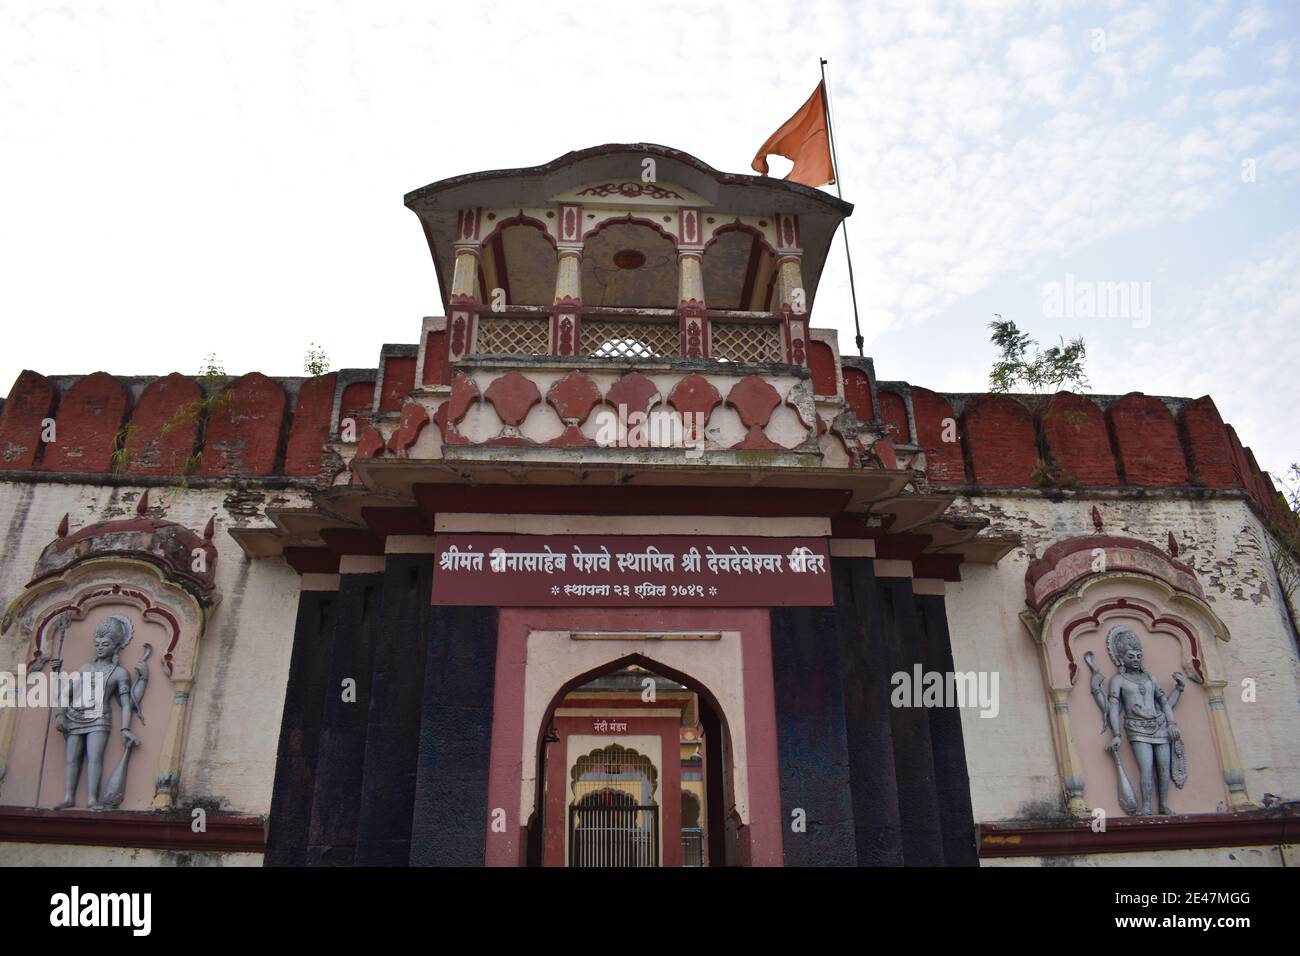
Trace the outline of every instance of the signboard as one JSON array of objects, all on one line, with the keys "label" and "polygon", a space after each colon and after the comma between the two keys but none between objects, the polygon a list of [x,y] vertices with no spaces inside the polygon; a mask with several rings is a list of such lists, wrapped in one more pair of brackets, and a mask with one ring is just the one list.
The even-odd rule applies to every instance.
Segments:
[{"label": "signboard", "polygon": [[484,535],[436,535],[432,604],[515,607],[603,607],[696,606],[705,607],[829,606],[833,603],[827,539],[808,537],[704,536]]}]

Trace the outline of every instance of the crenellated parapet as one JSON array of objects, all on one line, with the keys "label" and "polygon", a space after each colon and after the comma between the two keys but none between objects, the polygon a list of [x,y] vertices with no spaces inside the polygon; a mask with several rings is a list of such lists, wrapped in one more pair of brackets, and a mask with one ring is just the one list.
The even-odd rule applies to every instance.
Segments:
[{"label": "crenellated parapet", "polygon": [[584,454],[617,454],[628,464],[676,457],[766,455],[769,464],[802,467],[911,469],[922,487],[987,493],[995,488],[1048,493],[1172,489],[1198,493],[1241,492],[1270,517],[1283,517],[1273,483],[1209,398],[1058,394],[1048,397],[937,392],[899,381],[877,381],[871,360],[839,357],[832,331],[813,330],[809,365],[672,358],[578,358],[478,355],[456,362],[447,355],[445,319],[425,319],[422,345],[384,345],[377,368],[344,370],[309,379],[248,374],[220,384],[221,401],[201,401],[211,382],[174,373],[158,378],[21,374],[0,411],[0,475],[221,479],[283,478],[313,485],[359,482],[354,464],[375,459],[459,458],[479,453],[562,460]]}]

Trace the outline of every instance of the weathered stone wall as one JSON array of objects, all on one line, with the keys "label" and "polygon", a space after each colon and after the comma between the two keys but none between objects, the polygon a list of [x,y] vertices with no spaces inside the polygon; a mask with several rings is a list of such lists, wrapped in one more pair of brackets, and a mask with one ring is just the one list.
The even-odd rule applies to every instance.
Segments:
[{"label": "weathered stone wall", "polygon": [[[1019,532],[1024,542],[995,565],[962,564],[960,582],[948,584],[946,598],[956,671],[998,671],[1001,707],[997,718],[981,718],[973,708],[961,711],[976,821],[1033,820],[1063,817],[1062,787],[1054,749],[1049,707],[1038,650],[1017,616],[1025,607],[1025,572],[1054,542],[1095,533],[1090,510],[1097,505],[1107,534],[1130,536],[1164,549],[1171,532],[1179,546],[1178,560],[1194,567],[1213,610],[1228,627],[1232,640],[1219,646],[1219,658],[1227,673],[1226,707],[1240,753],[1247,791],[1257,805],[1267,792],[1292,801],[1300,796],[1300,710],[1295,702],[1300,661],[1275,572],[1258,542],[1264,540],[1260,523],[1244,500],[1235,498],[1183,499],[1153,495],[1121,499],[1079,498],[1055,502],[1029,495],[958,499],[952,512],[988,517],[992,522],[991,532]],[[1242,702],[1242,681],[1250,677],[1258,683],[1255,703]],[[1170,675],[1159,675],[1168,688]]]},{"label": "weathered stone wall", "polygon": [[259,867],[263,865],[262,853],[161,850],[144,848],[18,843],[0,843],[0,865],[21,867],[42,866],[75,867],[127,867],[150,866],[177,867]]}]

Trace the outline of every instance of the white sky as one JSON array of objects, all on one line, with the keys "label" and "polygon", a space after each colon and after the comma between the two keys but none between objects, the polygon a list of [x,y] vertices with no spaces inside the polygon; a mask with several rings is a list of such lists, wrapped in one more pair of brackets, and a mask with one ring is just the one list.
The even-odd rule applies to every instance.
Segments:
[{"label": "white sky", "polygon": [[[880,376],[949,391],[982,390],[993,358],[986,325],[996,311],[1044,341],[1084,336],[1094,392],[1212,396],[1269,471],[1300,457],[1293,421],[1300,392],[1300,134],[1297,130],[1297,6],[1281,2],[1010,3],[673,2],[627,5],[604,3],[37,3],[0,1],[0,390],[25,367],[45,373],[194,374],[210,351],[233,373],[300,374],[308,343],[321,343],[336,367],[374,367],[383,342],[416,342],[421,316],[440,312],[429,254],[404,192],[461,172],[536,164],[590,144],[648,141],[681,148],[726,171],[747,171],[754,150],[813,90],[819,55],[828,58],[845,197],[858,207],[849,223],[867,344]],[[1149,282],[1152,319],[1054,318],[1044,313],[1044,283]],[[842,351],[852,352],[852,312],[838,239],[813,312],[814,326],[839,328]]]}]

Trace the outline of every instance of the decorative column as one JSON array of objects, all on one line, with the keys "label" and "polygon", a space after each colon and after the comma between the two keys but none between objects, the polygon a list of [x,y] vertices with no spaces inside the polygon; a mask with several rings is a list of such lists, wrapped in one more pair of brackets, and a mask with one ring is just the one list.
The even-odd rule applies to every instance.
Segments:
[{"label": "decorative column", "polygon": [[807,297],[801,270],[802,259],[797,216],[779,214],[775,217],[777,230],[776,260],[778,295],[778,309],[782,315],[782,334],[786,363],[807,367],[807,348],[808,314]]},{"label": "decorative column", "polygon": [[704,297],[701,256],[692,252],[680,253],[678,258],[679,274],[679,301],[676,312],[680,329],[680,354],[687,358],[703,358],[709,356],[708,339],[708,327]]},{"label": "decorative column", "polygon": [[155,776],[155,795],[152,802],[152,810],[168,810],[174,806],[178,787],[185,727],[189,708],[192,680],[173,680],[173,702],[159,760],[159,769]]},{"label": "decorative column", "polygon": [[559,210],[555,295],[550,311],[550,353],[559,356],[577,356],[581,354],[581,266],[583,247],[581,231],[582,207],[574,205],[560,205]]},{"label": "decorative column", "polygon": [[459,211],[457,221],[457,238],[453,245],[455,258],[450,297],[450,311],[447,340],[449,361],[458,361],[474,350],[477,313],[480,305],[478,276],[480,267],[481,245],[480,234],[482,210],[476,208]]},{"label": "decorative column", "polygon": [[582,350],[582,206],[559,206],[558,240],[555,244],[555,299],[550,308],[551,318],[551,355],[580,355]]},{"label": "decorative column", "polygon": [[1057,750],[1060,772],[1065,795],[1067,812],[1073,817],[1082,819],[1092,816],[1085,797],[1085,779],[1082,764],[1070,723],[1068,700],[1071,688],[1049,687],[1049,694],[1053,709],[1052,728]]},{"label": "decorative column", "polygon": [[702,270],[703,238],[700,209],[682,207],[678,212],[678,244],[679,300],[676,312],[680,331],[680,354],[687,358],[707,358],[710,353],[703,274]]},{"label": "decorative column", "polygon": [[1224,698],[1226,680],[1214,679],[1206,682],[1211,719],[1223,775],[1228,788],[1231,809],[1235,811],[1254,809],[1255,805],[1250,799],[1245,787],[1244,773],[1232,730],[1228,721]]}]

